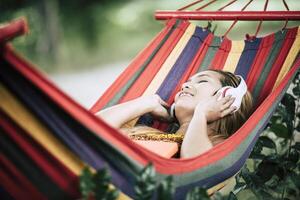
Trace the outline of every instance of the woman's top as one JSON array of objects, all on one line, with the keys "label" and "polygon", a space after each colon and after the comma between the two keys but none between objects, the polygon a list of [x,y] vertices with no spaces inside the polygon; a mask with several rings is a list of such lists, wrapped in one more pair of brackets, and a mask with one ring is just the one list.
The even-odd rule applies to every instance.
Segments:
[{"label": "woman's top", "polygon": [[180,146],[181,146],[184,136],[184,134],[180,133],[167,133],[160,131],[160,130],[145,126],[135,126],[137,127],[127,128],[122,128],[121,130],[126,133],[129,137],[130,138],[134,140],[158,141],[171,142],[175,142]]},{"label": "woman's top", "polygon": [[184,134],[176,133],[172,134],[164,133],[156,132],[158,133],[153,133],[149,132],[151,133],[142,133],[137,134],[129,135],[130,138],[136,140],[146,140],[159,141],[170,142],[174,142],[178,143],[179,147],[181,145],[183,140]]}]

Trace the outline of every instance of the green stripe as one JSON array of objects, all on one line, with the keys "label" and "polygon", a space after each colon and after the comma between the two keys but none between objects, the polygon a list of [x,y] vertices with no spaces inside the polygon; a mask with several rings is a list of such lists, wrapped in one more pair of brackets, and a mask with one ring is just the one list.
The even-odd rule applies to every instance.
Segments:
[{"label": "green stripe", "polygon": [[221,38],[215,35],[210,45],[209,46],[205,56],[203,60],[198,67],[198,72],[202,71],[207,70],[216,54],[219,49],[219,48],[221,44]]},{"label": "green stripe", "polygon": [[[264,67],[260,75],[259,79],[258,79],[254,88],[252,92],[253,99],[256,100],[257,100],[260,94],[260,92],[263,87],[265,82],[268,77],[269,74],[276,59],[281,51],[280,51],[285,40],[284,41],[287,32],[285,29],[282,33],[281,31],[276,33],[275,34],[275,40],[270,51],[269,55],[267,59]],[[257,76],[259,75],[258,73]]]},{"label": "green stripe", "polygon": [[135,73],[120,91],[112,98],[104,108],[106,108],[114,105],[118,103],[119,101],[131,87],[138,78],[150,63],[154,57],[171,35],[178,26],[180,24],[181,20],[177,20],[175,24],[173,25],[171,29],[168,33],[154,50],[144,63]]},{"label": "green stripe", "polygon": [[[36,188],[37,189],[43,194],[50,199],[62,199],[62,197],[67,198],[65,199],[70,198],[66,193],[53,182],[52,181],[39,167],[38,169],[38,163],[33,162],[30,157],[29,157],[21,150],[19,146],[12,141],[11,140],[5,133],[4,135],[4,131],[0,129],[1,134],[0,135],[0,144],[2,152],[9,158],[11,162],[13,162],[17,169],[21,171],[23,175],[25,175]],[[78,186],[73,186],[76,187]]]}]

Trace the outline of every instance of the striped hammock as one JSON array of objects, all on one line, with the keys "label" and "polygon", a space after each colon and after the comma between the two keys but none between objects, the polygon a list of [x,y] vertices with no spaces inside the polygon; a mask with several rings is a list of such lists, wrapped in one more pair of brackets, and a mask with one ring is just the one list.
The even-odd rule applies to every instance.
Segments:
[{"label": "striped hammock", "polygon": [[[49,198],[53,199],[78,198],[78,178],[84,166],[88,165],[95,169],[99,169],[108,166],[111,173],[113,184],[128,196],[132,196],[135,179],[141,169],[151,162],[155,167],[157,181],[173,174],[176,190],[176,199],[182,199],[191,188],[195,186],[209,188],[231,177],[241,169],[249,155],[259,135],[266,125],[299,68],[300,29],[297,27],[288,29],[249,41],[232,41],[226,38],[221,38],[202,28],[185,21],[172,19],[168,21],[165,27],[133,61],[89,111],[78,104],[60,90],[40,72],[35,69],[32,65],[15,53],[9,44],[2,45],[0,61],[0,150],[0,188],[9,195],[17,199],[28,196],[32,199],[42,199]],[[246,81],[255,100],[256,109],[244,125],[229,138],[198,157],[186,159],[167,159],[141,147],[98,118],[93,114],[101,109],[145,95],[157,93],[170,104],[181,85],[190,76],[199,71],[212,68],[227,70],[241,75]],[[163,130],[166,125],[155,122],[154,126]]]}]

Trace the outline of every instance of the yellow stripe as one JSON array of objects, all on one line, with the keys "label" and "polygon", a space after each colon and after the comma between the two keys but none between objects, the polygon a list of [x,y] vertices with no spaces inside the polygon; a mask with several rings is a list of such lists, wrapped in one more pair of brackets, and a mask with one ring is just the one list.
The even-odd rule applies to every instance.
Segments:
[{"label": "yellow stripe", "polygon": [[85,164],[76,156],[70,151],[58,140],[52,135],[47,128],[40,123],[38,119],[27,110],[1,83],[0,85],[0,95],[1,99],[0,104],[0,108],[8,115],[21,127],[48,151],[55,157],[60,161],[70,170],[75,174],[79,175]]},{"label": "yellow stripe", "polygon": [[288,72],[293,64],[299,52],[300,46],[300,27],[298,27],[298,29],[297,33],[296,38],[290,50],[280,71],[272,90],[273,90],[277,87],[284,77]]},{"label": "yellow stripe", "polygon": [[224,71],[228,71],[234,73],[234,72],[236,68],[241,55],[244,49],[245,43],[244,41],[232,41],[232,46],[226,61],[223,69]]},{"label": "yellow stripe", "polygon": [[[23,106],[21,102],[19,102],[0,82],[0,108],[9,116],[33,138],[40,144],[50,153],[56,158],[66,167],[76,175],[79,176],[81,173],[85,165],[79,158],[70,151],[58,140],[52,135],[46,127],[42,125],[36,117],[30,113],[30,111]],[[118,200],[127,200],[132,199],[123,193],[121,191]],[[97,171],[90,167],[91,171],[95,173]],[[111,188],[114,188],[114,185],[110,185]]]},{"label": "yellow stripe", "polygon": [[169,56],[161,67],[157,74],[156,74],[154,78],[147,88],[143,94],[143,96],[154,94],[163,82],[165,79],[165,78],[172,68],[180,55],[190,39],[194,33],[196,26],[192,24],[190,24],[181,38],[172,51]]}]

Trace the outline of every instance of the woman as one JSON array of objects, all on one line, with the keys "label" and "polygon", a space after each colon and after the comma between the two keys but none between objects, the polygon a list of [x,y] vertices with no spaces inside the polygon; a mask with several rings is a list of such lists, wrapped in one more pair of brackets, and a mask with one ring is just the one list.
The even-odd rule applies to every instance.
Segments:
[{"label": "woman", "polygon": [[234,101],[234,97],[228,96],[221,98],[218,92],[222,87],[227,86],[237,87],[241,81],[238,77],[231,73],[217,70],[206,70],[198,73],[192,76],[187,82],[183,84],[181,89],[175,96],[174,101],[176,117],[179,127],[175,134],[165,134],[161,131],[153,128],[144,126],[135,127],[128,129],[122,127],[126,122],[148,113],[165,120],[171,120],[166,107],[170,106],[157,95],[147,96],[143,96],[133,100],[110,107],[99,112],[97,115],[112,126],[121,130],[126,134],[135,139],[156,138],[163,136],[165,139],[172,138],[181,144],[180,157],[187,158],[195,156],[203,153],[211,148],[215,145],[223,141],[235,132],[246,120],[251,113],[252,105],[252,99],[248,90],[242,98],[241,106],[238,109],[232,105]]}]

